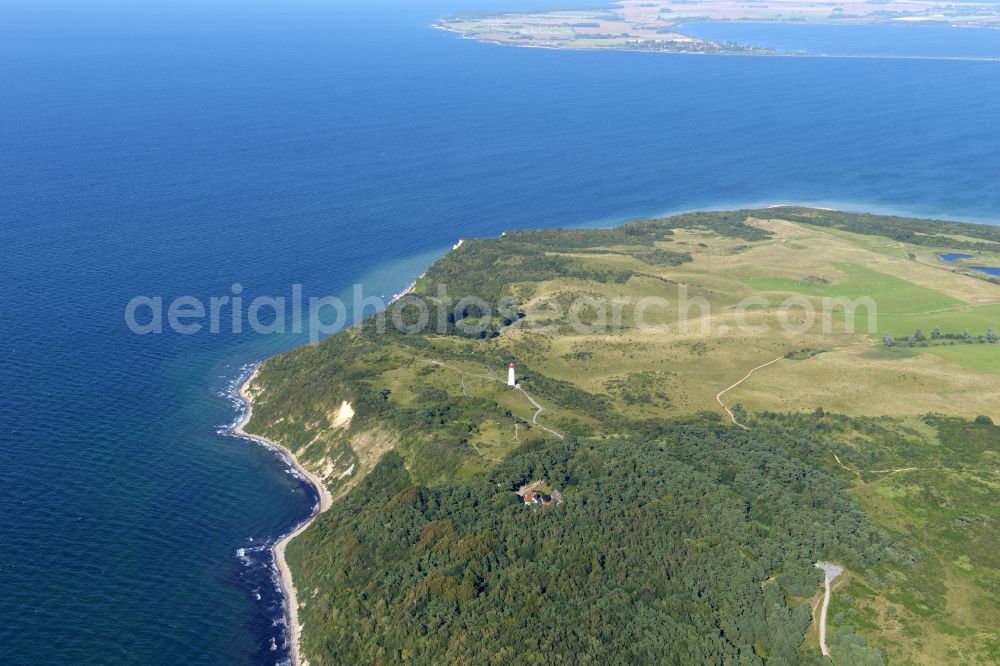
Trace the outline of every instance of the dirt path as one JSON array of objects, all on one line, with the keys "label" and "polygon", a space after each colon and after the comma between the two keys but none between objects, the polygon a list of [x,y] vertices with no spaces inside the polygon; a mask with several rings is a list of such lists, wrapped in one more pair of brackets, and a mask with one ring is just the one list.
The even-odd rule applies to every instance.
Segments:
[{"label": "dirt path", "polygon": [[563,435],[542,425],[537,422],[537,417],[545,410],[540,404],[518,385],[516,389],[522,393],[536,409],[532,419],[532,423],[543,430],[555,436],[561,440],[564,439]]},{"label": "dirt path", "polygon": [[725,394],[739,386],[751,377],[757,371],[781,361],[786,356],[782,355],[770,361],[760,365],[750,370],[745,376],[735,383],[719,392],[716,397],[717,402],[725,411],[735,425],[743,429],[749,429],[746,425],[739,423],[730,408],[723,402],[722,398]]},{"label": "dirt path", "polygon": [[834,564],[826,562],[818,562],[814,565],[825,572],[824,584],[825,592],[820,612],[819,633],[819,641],[822,654],[828,657],[830,656],[830,652],[826,642],[826,627],[828,607],[831,596],[831,585],[833,581],[843,573],[843,568]]},{"label": "dirt path", "polygon": [[[877,473],[887,475],[868,483],[850,488],[851,491],[862,489],[896,474],[911,471],[917,471],[928,468],[910,467],[905,468],[876,470],[866,470],[870,473]],[[843,464],[838,455],[831,452],[835,460],[840,467],[847,471],[860,475],[863,470],[852,469]]]},{"label": "dirt path", "polygon": [[[460,373],[462,377],[462,384],[463,394],[467,396],[464,380],[465,376],[488,380],[504,384],[506,384],[506,379],[502,379],[489,375],[476,375],[468,373],[461,369],[433,359],[424,359],[429,363]],[[519,385],[515,388],[522,393],[528,400],[534,408],[535,412],[532,418],[532,423],[539,428],[562,440],[564,436],[558,432],[538,423],[537,418],[545,410],[538,402]]]}]

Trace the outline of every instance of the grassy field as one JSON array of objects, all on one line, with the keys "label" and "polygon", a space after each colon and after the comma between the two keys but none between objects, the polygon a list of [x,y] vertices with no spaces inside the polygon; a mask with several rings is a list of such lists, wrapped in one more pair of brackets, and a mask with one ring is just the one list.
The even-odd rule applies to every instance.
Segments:
[{"label": "grassy field", "polygon": [[812,281],[781,279],[757,279],[747,280],[747,284],[757,291],[797,293],[816,298],[845,298],[854,299],[865,297],[873,299],[878,306],[879,316],[903,314],[920,314],[951,309],[959,305],[962,301],[887,273],[883,273],[857,264],[834,264],[836,273],[832,281],[825,277],[812,276]]},{"label": "grassy field", "polygon": [[[513,298],[517,316],[469,313],[448,322],[482,322],[483,334],[350,332],[267,362],[255,387],[253,430],[287,445],[335,491],[345,493],[392,447],[404,457],[410,477],[423,485],[483,476],[520,448],[553,436],[532,422],[536,410],[527,395],[545,407],[537,422],[569,438],[623,437],[666,421],[710,411],[729,421],[720,400],[749,428],[776,413],[791,419],[818,419],[807,428],[830,435],[829,452],[810,462],[840,476],[871,519],[918,554],[910,565],[850,571],[839,584],[830,611],[831,644],[850,645],[852,631],[883,651],[891,663],[983,663],[1000,660],[1000,512],[1000,436],[995,426],[971,423],[979,415],[1000,421],[1000,346],[977,339],[1000,324],[1000,287],[939,260],[938,254],[982,246],[985,257],[1000,256],[1000,243],[974,234],[904,240],[782,219],[781,210],[689,215],[615,230],[518,232],[499,239],[467,242],[437,263],[416,286],[416,297],[435,306],[439,285],[446,280],[452,294]],[[853,321],[839,310],[824,314],[824,299],[871,299]],[[353,424],[337,425],[337,407],[347,399],[358,413]],[[525,394],[505,387],[506,366],[514,360]],[[937,326],[943,338],[902,343],[919,328],[928,339]],[[890,333],[902,344],[884,347],[883,334]],[[821,416],[833,412],[850,425]]]},{"label": "grassy field", "polygon": [[[678,415],[717,407],[713,396],[753,367],[778,356],[812,347],[829,350],[808,360],[781,362],[756,375],[735,390],[728,399],[753,411],[808,411],[820,406],[847,414],[917,416],[930,412],[959,414],[970,418],[985,413],[1000,419],[1000,385],[994,377],[1000,370],[1000,346],[954,343],[879,350],[886,331],[902,339],[920,329],[929,337],[936,325],[944,333],[984,335],[990,327],[1000,326],[1000,288],[951,270],[945,263],[925,264],[906,258],[917,248],[883,239],[760,219],[752,223],[773,233],[769,240],[752,243],[697,231],[678,231],[667,246],[692,253],[693,262],[665,268],[645,264],[629,255],[610,252],[570,256],[597,268],[629,269],[658,279],[634,277],[622,286],[561,278],[535,284],[526,310],[543,301],[585,295],[603,299],[657,297],[669,298],[675,305],[647,310],[646,327],[627,326],[618,332],[576,333],[568,330],[545,336],[546,354],[533,353],[535,333],[513,330],[495,342],[510,358],[527,358],[538,370],[592,392],[608,394],[616,408],[637,416],[653,413]],[[655,373],[670,402],[631,404],[608,392],[608,384],[620,384],[638,373]],[[823,298],[872,299],[873,325],[868,333],[868,308],[858,308],[854,333],[845,329],[843,312],[833,310],[829,331],[823,331]],[[797,296],[807,300],[818,312],[814,325],[803,329],[797,307],[790,310],[789,319],[800,325],[796,331],[783,330],[778,310],[784,299]],[[676,284],[686,285],[690,299],[704,298],[711,307],[705,317],[693,307],[687,332],[679,324]],[[746,310],[746,324],[768,329],[760,333],[740,329],[736,308],[747,297],[765,298],[768,303]]]},{"label": "grassy field", "polygon": [[[851,492],[876,521],[899,535],[906,535],[919,554],[911,567],[878,566],[867,578],[853,573],[838,588],[830,608],[831,628],[846,627],[872,637],[895,662],[923,664],[960,663],[964,664],[995,663],[1000,659],[1000,553],[996,547],[1000,536],[1000,508],[995,500],[1000,489],[1000,459],[995,426],[971,424],[954,418],[926,418],[913,428],[887,424],[896,429],[896,445],[874,451],[865,446],[865,437],[859,435],[852,448],[838,448],[840,459],[855,472],[841,471],[852,480]],[[908,471],[875,473],[862,470],[896,468]]]}]

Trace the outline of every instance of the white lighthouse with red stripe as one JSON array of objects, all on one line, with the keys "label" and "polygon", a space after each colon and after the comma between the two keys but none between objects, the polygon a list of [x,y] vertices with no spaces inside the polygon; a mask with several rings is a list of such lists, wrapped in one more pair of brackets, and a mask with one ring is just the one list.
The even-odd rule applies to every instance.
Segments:
[{"label": "white lighthouse with red stripe", "polygon": [[516,387],[516,380],[515,367],[514,363],[510,363],[508,373],[507,385],[512,388]]}]

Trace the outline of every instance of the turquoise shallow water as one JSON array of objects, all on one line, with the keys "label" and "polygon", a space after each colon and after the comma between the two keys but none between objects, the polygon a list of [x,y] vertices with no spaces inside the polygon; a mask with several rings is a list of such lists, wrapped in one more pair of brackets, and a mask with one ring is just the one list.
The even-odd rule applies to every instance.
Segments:
[{"label": "turquoise shallow water", "polygon": [[284,658],[281,610],[264,545],[307,515],[315,498],[272,452],[220,434],[238,415],[227,393],[247,364],[303,341],[303,335],[133,335],[124,324],[124,305],[135,295],[226,295],[238,281],[247,297],[287,294],[295,282],[309,295],[339,294],[361,280],[370,294],[392,295],[457,239],[522,227],[608,223],[632,216],[705,207],[797,201],[993,221],[1000,217],[1000,81],[994,63],[683,57],[621,53],[566,53],[502,48],[467,42],[428,27],[458,4],[347,6],[297,1],[286,3],[147,3],[143,5],[12,4],[0,28],[0,310],[3,314],[0,440],[0,664],[126,663],[265,664]]}]

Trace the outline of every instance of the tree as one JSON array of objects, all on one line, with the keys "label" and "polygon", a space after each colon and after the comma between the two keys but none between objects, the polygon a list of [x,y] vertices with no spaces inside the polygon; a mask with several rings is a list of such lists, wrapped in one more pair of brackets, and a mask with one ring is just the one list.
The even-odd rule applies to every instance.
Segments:
[{"label": "tree", "polygon": [[895,340],[891,333],[886,333],[883,338],[883,342],[886,347],[891,347],[895,345]]},{"label": "tree", "polygon": [[864,638],[857,634],[850,628],[845,628],[838,631],[829,639],[831,658],[835,666],[884,666],[885,662],[884,655],[876,648],[868,646]]},{"label": "tree", "polygon": [[993,421],[991,417],[984,415],[980,415],[975,418],[975,423],[982,425],[993,425]]},{"label": "tree", "polygon": [[942,332],[940,326],[935,325],[931,332],[931,339],[936,340],[940,339],[942,336]]},{"label": "tree", "polygon": [[990,327],[987,333],[987,341],[991,344],[996,344],[998,340],[996,329],[992,327]]},{"label": "tree", "polygon": [[926,340],[926,338],[923,333],[921,328],[917,328],[912,338],[917,342],[922,342]]}]

